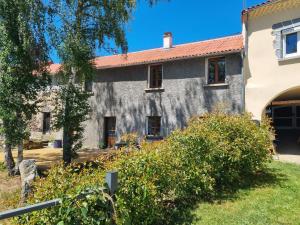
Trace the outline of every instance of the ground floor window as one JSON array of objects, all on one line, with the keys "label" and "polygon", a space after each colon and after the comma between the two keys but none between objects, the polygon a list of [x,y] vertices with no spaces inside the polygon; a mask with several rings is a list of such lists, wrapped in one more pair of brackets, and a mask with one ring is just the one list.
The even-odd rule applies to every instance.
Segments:
[{"label": "ground floor window", "polygon": [[105,129],[104,133],[105,137],[104,138],[104,147],[106,147],[110,148],[114,146],[116,142],[116,117],[105,117],[104,120],[104,129]]},{"label": "ground floor window", "polygon": [[51,117],[50,112],[43,112],[43,120],[42,129],[44,134],[50,132],[50,119]]},{"label": "ground floor window", "polygon": [[159,116],[149,116],[148,119],[148,130],[147,135],[152,136],[160,136],[161,134],[160,135],[161,127],[161,117]]},{"label": "ground floor window", "polygon": [[92,81],[88,80],[90,81],[85,81],[84,83],[84,87],[85,91],[90,92],[94,91],[93,90],[93,85]]}]

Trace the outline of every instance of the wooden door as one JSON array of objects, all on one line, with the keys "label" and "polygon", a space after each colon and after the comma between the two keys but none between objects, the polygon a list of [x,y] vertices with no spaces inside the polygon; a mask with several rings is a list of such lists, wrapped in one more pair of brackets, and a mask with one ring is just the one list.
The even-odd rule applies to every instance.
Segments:
[{"label": "wooden door", "polygon": [[116,117],[105,117],[104,126],[105,124],[105,145],[107,148],[111,148],[114,147],[116,140]]}]

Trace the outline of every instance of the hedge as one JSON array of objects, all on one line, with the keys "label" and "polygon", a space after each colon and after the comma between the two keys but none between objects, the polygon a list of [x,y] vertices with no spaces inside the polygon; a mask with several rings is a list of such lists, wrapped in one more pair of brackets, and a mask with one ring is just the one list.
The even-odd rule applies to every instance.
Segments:
[{"label": "hedge", "polygon": [[[221,113],[212,113],[200,117],[196,117],[190,120],[186,129],[174,131],[165,141],[153,143],[142,142],[140,149],[136,149],[132,146],[116,153],[108,160],[100,160],[101,167],[85,169],[78,173],[67,171],[60,167],[52,169],[47,178],[37,183],[35,194],[30,198],[29,202],[41,201],[59,197],[66,199],[67,193],[79,193],[74,190],[85,190],[84,188],[94,188],[103,182],[104,171],[114,169],[119,170],[119,189],[115,196],[114,207],[116,211],[114,217],[115,223],[120,224],[172,224],[179,206],[194,201],[211,199],[220,193],[235,189],[249,176],[264,169],[267,162],[271,160],[271,153],[272,143],[270,139],[271,128],[267,120],[262,121],[260,126],[251,121],[251,116],[247,114],[243,115],[228,115]],[[44,210],[26,217],[22,217],[20,221],[29,224],[35,224],[42,217],[46,224],[54,224],[58,221],[64,221],[64,224],[77,224],[82,222],[72,216],[72,221],[62,217],[60,211],[63,207],[48,211]],[[111,223],[111,215],[104,212],[101,215],[105,224]],[[97,217],[94,208],[87,206],[87,214]],[[107,201],[100,194],[101,203],[112,204]],[[53,172],[61,169],[61,173]],[[105,207],[101,207],[102,212]]]}]

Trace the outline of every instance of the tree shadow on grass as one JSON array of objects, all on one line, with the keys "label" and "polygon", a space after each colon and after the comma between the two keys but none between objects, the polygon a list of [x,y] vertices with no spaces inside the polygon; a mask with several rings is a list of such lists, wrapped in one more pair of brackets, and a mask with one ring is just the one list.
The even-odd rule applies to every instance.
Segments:
[{"label": "tree shadow on grass", "polygon": [[279,186],[283,184],[287,179],[286,175],[281,172],[278,168],[268,168],[263,171],[258,172],[255,174],[245,176],[243,180],[235,185],[230,190],[229,188],[225,189],[219,190],[215,196],[211,196],[200,199],[196,199],[182,200],[174,203],[174,204],[167,216],[171,219],[169,224],[177,224],[179,225],[196,223],[196,222],[201,220],[201,218],[193,213],[193,210],[197,209],[201,202],[208,202],[216,204],[220,204],[226,201],[234,201],[241,198],[241,191],[245,191],[245,194],[249,191],[256,188],[271,187]]}]

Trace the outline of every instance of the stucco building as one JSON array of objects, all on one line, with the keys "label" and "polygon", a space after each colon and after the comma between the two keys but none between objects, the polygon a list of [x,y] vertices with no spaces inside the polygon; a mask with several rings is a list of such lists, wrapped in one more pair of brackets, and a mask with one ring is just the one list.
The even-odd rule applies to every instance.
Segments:
[{"label": "stucco building", "polygon": [[279,136],[278,140],[288,140],[289,143],[296,143],[299,138],[300,120],[300,19],[300,0],[272,0],[248,9],[243,12],[243,31],[245,51],[244,64],[245,90],[245,106],[246,110],[252,113],[255,119],[260,120],[265,113],[273,119],[273,124]]}]

